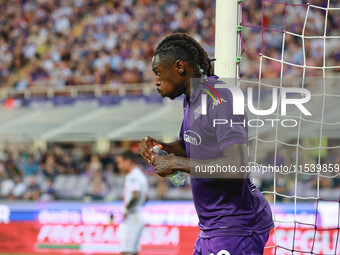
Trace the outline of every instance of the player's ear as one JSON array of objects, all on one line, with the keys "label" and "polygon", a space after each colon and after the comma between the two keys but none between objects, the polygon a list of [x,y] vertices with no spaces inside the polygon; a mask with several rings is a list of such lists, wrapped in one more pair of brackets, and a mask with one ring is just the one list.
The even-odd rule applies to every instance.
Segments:
[{"label": "player's ear", "polygon": [[178,73],[183,76],[184,75],[186,70],[186,66],[184,62],[181,60],[177,60],[174,65],[174,67],[177,72]]}]

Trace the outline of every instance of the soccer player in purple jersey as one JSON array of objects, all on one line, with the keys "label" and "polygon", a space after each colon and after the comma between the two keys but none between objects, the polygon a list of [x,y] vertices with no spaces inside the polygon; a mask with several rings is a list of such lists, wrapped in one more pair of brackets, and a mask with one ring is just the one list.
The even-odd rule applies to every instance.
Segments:
[{"label": "soccer player in purple jersey", "polygon": [[[156,172],[161,176],[166,176],[180,170],[190,173],[194,204],[199,218],[199,227],[201,231],[194,247],[193,255],[257,255],[262,254],[270,231],[273,227],[272,217],[270,207],[264,197],[252,182],[248,175],[240,171],[228,172],[216,172],[212,175],[207,171],[201,171],[197,174],[197,169],[206,169],[210,166],[231,166],[238,169],[248,164],[248,142],[247,127],[243,125],[219,125],[213,126],[213,119],[223,119],[239,123],[246,122],[246,115],[233,115],[233,98],[231,92],[227,89],[215,89],[221,99],[221,105],[213,104],[212,100],[208,100],[207,104],[208,114],[203,116],[201,108],[201,94],[208,90],[211,94],[214,89],[214,84],[221,83],[216,75],[212,75],[212,67],[207,54],[197,41],[185,34],[174,34],[165,38],[156,49],[152,61],[152,68],[156,76],[156,84],[159,94],[163,97],[175,98],[183,94],[186,96],[184,100],[184,117],[180,132],[180,139],[172,143],[163,143],[150,137],[141,140],[139,147],[139,152],[144,159],[155,166]],[[152,150],[153,145],[159,145],[171,155],[156,157]],[[202,81],[196,86],[192,86],[193,77]]]}]

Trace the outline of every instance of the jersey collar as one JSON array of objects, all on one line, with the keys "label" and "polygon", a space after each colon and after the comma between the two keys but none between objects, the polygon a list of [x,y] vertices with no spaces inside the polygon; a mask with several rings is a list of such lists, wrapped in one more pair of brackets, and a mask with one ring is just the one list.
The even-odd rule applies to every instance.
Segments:
[{"label": "jersey collar", "polygon": [[201,93],[203,88],[206,89],[211,90],[204,84],[207,84],[213,87],[214,87],[215,84],[220,83],[224,83],[218,80],[220,78],[216,75],[212,75],[207,78],[207,82],[203,81],[203,80],[196,85],[197,84],[192,85],[191,88],[190,98],[190,102],[195,102]]}]

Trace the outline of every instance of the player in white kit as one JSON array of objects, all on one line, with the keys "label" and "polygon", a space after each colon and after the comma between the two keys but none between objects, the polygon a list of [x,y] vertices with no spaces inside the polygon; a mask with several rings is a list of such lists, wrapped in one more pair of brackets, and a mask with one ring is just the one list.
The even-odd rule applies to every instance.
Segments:
[{"label": "player in white kit", "polygon": [[137,255],[140,248],[139,243],[142,232],[144,226],[144,222],[140,211],[142,206],[147,200],[148,185],[147,180],[141,169],[138,166],[136,162],[136,155],[130,151],[126,151],[117,157],[118,168],[123,172],[127,174],[125,179],[124,188],[124,196],[123,200],[124,204],[124,219],[119,228],[120,249],[121,255]]}]

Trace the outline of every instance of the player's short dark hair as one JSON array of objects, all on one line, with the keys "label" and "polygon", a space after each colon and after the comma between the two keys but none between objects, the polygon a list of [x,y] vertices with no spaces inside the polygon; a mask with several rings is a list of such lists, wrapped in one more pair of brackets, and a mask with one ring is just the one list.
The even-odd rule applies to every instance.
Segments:
[{"label": "player's short dark hair", "polygon": [[201,74],[199,70],[199,66],[203,69],[203,73],[208,76],[212,75],[212,68],[211,61],[208,56],[208,55],[201,45],[194,39],[186,34],[182,33],[176,33],[165,38],[161,42],[156,49],[153,55],[155,56],[158,55],[161,60],[167,60],[173,63],[178,60],[181,60],[189,63],[194,70],[194,77],[201,77]]},{"label": "player's short dark hair", "polygon": [[133,151],[127,150],[126,151],[120,154],[119,156],[121,156],[124,160],[128,159],[132,161],[133,162],[137,163],[141,160],[139,160],[139,156],[135,153],[131,152]]}]

